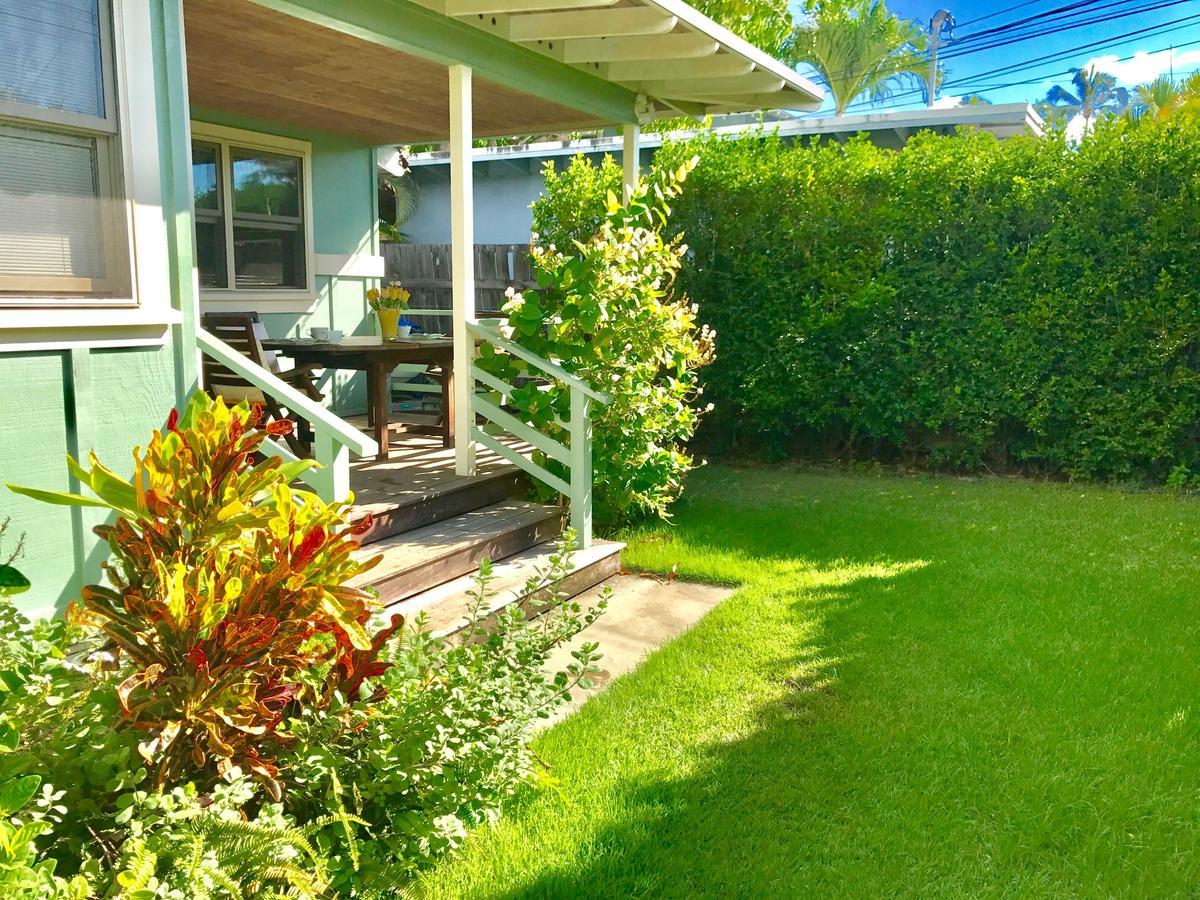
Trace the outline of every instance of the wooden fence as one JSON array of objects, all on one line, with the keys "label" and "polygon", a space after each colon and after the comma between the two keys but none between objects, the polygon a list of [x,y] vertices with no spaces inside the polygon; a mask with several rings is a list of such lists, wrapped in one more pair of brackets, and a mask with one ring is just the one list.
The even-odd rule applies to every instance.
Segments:
[{"label": "wooden fence", "polygon": [[[384,242],[381,247],[385,260],[385,281],[399,281],[411,292],[410,305],[414,310],[427,309],[447,310],[445,315],[424,315],[412,313],[408,317],[429,332],[447,332],[450,326],[449,313],[452,307],[451,270],[451,246],[447,244],[407,244]],[[527,244],[477,244],[475,248],[476,312],[478,317],[496,316],[504,302],[506,289],[511,286],[518,290],[525,290],[536,286],[530,263]]]}]

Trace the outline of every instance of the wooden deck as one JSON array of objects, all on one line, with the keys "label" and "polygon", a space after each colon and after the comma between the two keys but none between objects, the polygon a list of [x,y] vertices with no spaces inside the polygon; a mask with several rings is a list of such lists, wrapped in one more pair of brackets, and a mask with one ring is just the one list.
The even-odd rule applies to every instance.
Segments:
[{"label": "wooden deck", "polygon": [[[479,481],[500,472],[516,472],[514,465],[480,446],[477,453],[477,475],[472,477],[458,476],[454,470],[454,450],[443,448],[440,437],[415,434],[401,434],[392,436],[389,460],[362,459],[351,462],[351,487],[355,495],[355,510],[377,514],[399,502],[438,494]],[[502,441],[520,452],[528,452],[529,446],[513,438],[503,437]]]},{"label": "wooden deck", "polygon": [[[530,594],[529,579],[548,568],[555,541],[564,526],[564,507],[527,501],[528,480],[517,467],[483,447],[477,449],[477,475],[463,478],[454,473],[454,451],[443,448],[440,437],[406,433],[394,436],[389,460],[362,459],[352,464],[351,486],[357,496],[351,519],[360,520],[369,513],[373,520],[356,555],[361,560],[381,556],[379,564],[353,581],[358,586],[372,588],[390,611],[411,615],[423,611],[438,634],[452,634],[463,626],[480,561],[486,558],[494,563],[493,595],[488,604],[492,612],[519,602],[530,616],[542,611],[533,598],[547,599],[547,589]],[[554,593],[564,598],[589,588],[619,570],[621,544],[599,540],[577,554],[571,572],[553,586]],[[531,446],[510,437],[500,437],[506,445],[526,455]]]},{"label": "wooden deck", "polygon": [[[353,519],[360,519],[370,513],[376,524],[364,539],[365,543],[381,540],[393,534],[430,524],[474,508],[522,494],[526,484],[524,475],[508,461],[480,446],[477,453],[477,474],[468,478],[454,472],[454,450],[443,448],[440,437],[408,433],[393,436],[388,460],[362,459],[351,462],[351,487],[355,496]],[[500,438],[509,446],[521,453],[529,453],[530,446],[513,438]]]}]

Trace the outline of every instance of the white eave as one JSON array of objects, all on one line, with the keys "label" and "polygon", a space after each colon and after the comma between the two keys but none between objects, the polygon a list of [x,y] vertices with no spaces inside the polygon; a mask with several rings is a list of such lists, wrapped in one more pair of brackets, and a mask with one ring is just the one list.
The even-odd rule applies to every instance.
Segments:
[{"label": "white eave", "polygon": [[485,30],[631,90],[644,98],[638,115],[644,120],[676,114],[701,115],[772,109],[815,110],[824,97],[822,89],[680,0],[417,0],[434,11]]}]

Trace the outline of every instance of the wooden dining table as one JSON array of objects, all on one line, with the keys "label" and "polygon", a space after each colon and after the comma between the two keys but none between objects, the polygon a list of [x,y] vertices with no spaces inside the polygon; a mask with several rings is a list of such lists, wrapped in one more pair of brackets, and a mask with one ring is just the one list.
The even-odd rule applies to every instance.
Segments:
[{"label": "wooden dining table", "polygon": [[348,336],[335,343],[310,339],[275,339],[262,341],[263,348],[290,357],[299,365],[310,364],[321,368],[363,371],[366,375],[369,411],[368,422],[379,445],[378,460],[388,459],[391,404],[389,393],[389,375],[398,366],[407,362],[441,367],[442,422],[441,430],[443,445],[448,448],[453,446],[453,340],[449,338],[383,340],[373,336]]}]

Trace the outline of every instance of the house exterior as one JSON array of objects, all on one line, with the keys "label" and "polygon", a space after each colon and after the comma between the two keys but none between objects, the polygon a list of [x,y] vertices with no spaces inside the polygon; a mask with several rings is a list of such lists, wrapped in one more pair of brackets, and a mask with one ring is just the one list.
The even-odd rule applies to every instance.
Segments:
[{"label": "house exterior", "polygon": [[[201,383],[201,353],[224,360],[260,387],[290,402],[315,424],[317,457],[327,468],[312,483],[325,495],[345,493],[347,459],[377,446],[329,410],[292,396],[271,373],[234,358],[200,326],[202,312],[256,310],[272,335],[301,334],[317,324],[370,335],[376,327],[363,295],[381,276],[375,186],[376,148],[410,142],[450,141],[455,254],[454,369],[463,393],[455,414],[457,472],[473,471],[475,442],[470,379],[473,309],[471,169],[466,162],[473,137],[616,126],[624,129],[629,178],[634,177],[639,124],[660,116],[816,106],[820,90],[677,0],[411,0],[27,0],[0,8],[0,315],[0,479],[46,490],[79,491],[63,460],[94,451],[107,462],[123,460]],[[3,493],[0,516],[13,519],[9,535],[26,535],[21,568],[35,584],[23,603],[33,613],[60,609],[97,575],[106,550],[90,531],[103,515]],[[333,410],[356,408],[356,381],[338,374],[326,383]]]},{"label": "house exterior", "polygon": [[[452,150],[455,265],[455,373],[471,373],[467,329],[474,329],[470,168],[466,163],[473,137],[622,126],[633,179],[639,125],[657,116],[816,106],[821,90],[676,0],[422,0],[28,0],[0,21],[0,478],[54,492],[80,490],[63,461],[67,454],[119,462],[200,385],[200,354],[225,360],[261,387],[296,405],[317,428],[317,457],[326,467],[313,486],[329,497],[348,490],[347,459],[377,446],[329,410],[292,396],[272,374],[239,360],[199,327],[204,311],[256,310],[272,335],[300,334],[316,324],[373,335],[364,293],[381,275],[374,176],[378,146],[449,140]],[[4,493],[0,512],[25,539],[22,567],[35,586],[22,600],[31,613],[59,610],[99,573],[105,550],[90,531],[103,515]],[[469,378],[461,378],[463,397],[456,416],[456,471],[473,472],[475,439]],[[355,408],[354,378],[328,378],[330,407]]]},{"label": "house exterior", "polygon": [[[607,154],[620,156],[622,143],[619,135],[600,138],[541,142],[519,146],[476,148],[474,155],[476,241],[482,244],[517,244],[529,242],[532,217],[529,206],[543,192],[543,167],[549,160],[561,167],[578,153],[597,161]],[[865,134],[879,146],[899,149],[915,132],[927,130],[946,135],[961,127],[975,127],[1003,139],[1021,134],[1042,135],[1046,126],[1032,106],[1024,103],[882,111],[863,115],[790,118],[775,121],[723,124],[711,129],[714,134],[732,136],[758,130],[777,133],[786,140],[809,139],[842,141],[854,135]],[[409,240],[418,244],[442,244],[450,241],[448,152],[442,150],[406,155],[406,161],[421,198],[417,209],[400,227]],[[660,134],[644,134],[640,141],[642,166],[648,164],[665,137]],[[386,171],[402,174],[394,147],[380,150],[379,165]],[[677,132],[666,137],[680,140],[699,132]]]}]

